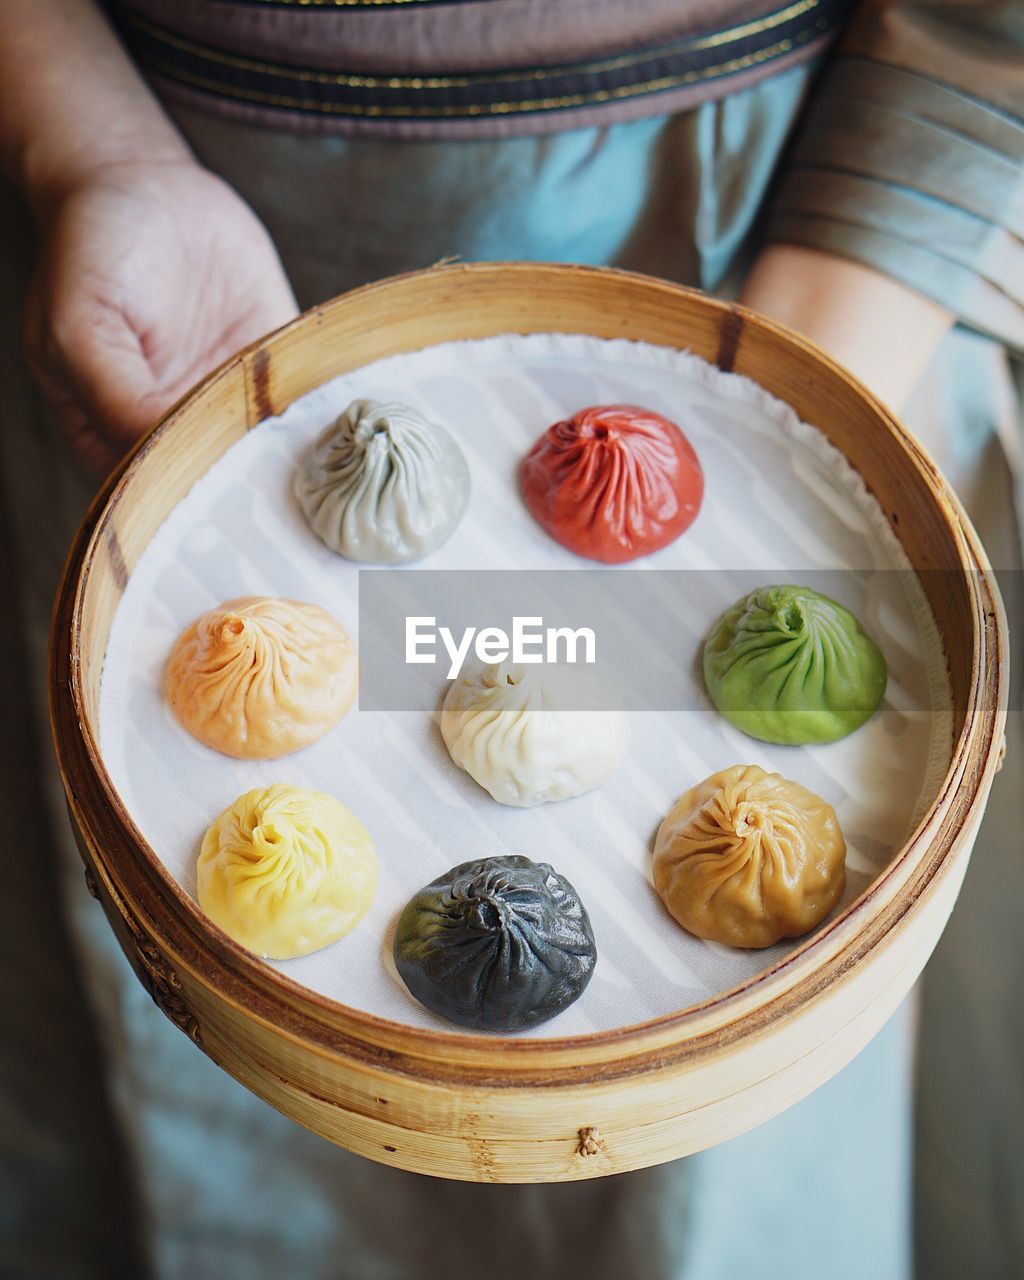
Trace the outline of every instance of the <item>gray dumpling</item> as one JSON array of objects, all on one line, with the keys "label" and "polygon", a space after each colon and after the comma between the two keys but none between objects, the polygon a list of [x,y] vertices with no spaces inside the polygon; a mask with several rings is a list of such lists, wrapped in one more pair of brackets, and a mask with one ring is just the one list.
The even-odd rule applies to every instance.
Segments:
[{"label": "gray dumpling", "polygon": [[402,563],[420,559],[445,543],[463,517],[469,501],[470,477],[466,460],[449,432],[405,405],[356,399],[320,437],[298,468],[294,489],[312,530],[333,550],[353,561],[376,563]]}]

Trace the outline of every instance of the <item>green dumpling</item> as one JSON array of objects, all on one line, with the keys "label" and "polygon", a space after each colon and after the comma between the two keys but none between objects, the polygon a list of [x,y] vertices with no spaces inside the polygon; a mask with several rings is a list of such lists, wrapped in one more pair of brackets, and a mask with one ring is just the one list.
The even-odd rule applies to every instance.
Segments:
[{"label": "green dumpling", "polygon": [[888,682],[884,656],[853,615],[839,603],[808,588],[780,585],[760,588],[743,597],[718,620],[705,645],[703,663],[706,687],[718,711],[737,728],[759,740],[784,744],[824,743],[845,737],[866,722],[880,705]]}]

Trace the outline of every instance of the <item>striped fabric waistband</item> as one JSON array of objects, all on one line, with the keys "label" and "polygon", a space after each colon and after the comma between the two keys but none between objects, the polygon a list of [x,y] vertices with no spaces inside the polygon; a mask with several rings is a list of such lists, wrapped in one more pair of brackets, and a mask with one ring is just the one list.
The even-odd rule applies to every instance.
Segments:
[{"label": "striped fabric waistband", "polygon": [[[139,65],[163,87],[174,86],[199,105],[221,105],[232,115],[256,113],[265,124],[279,127],[404,136],[491,136],[571,128],[600,119],[625,119],[674,111],[733,90],[818,51],[837,29],[851,7],[850,0],[795,0],[741,23],[607,56],[544,66],[505,66],[493,69],[430,74],[356,70],[329,65],[306,66],[254,56],[170,28],[119,2],[108,6],[119,33]],[[435,0],[385,0],[390,4],[433,4]],[[251,8],[254,0],[234,1],[235,8]],[[290,0],[256,0],[261,4],[287,4]]]}]

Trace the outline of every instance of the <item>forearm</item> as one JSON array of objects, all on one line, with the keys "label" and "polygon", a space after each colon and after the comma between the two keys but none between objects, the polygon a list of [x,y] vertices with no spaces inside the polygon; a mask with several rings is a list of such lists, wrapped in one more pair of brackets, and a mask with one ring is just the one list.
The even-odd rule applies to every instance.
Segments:
[{"label": "forearm", "polygon": [[186,160],[190,155],[186,144],[142,80],[93,0],[5,0],[0,42],[0,167],[22,190],[41,218],[66,192],[99,168],[145,157],[150,162]]},{"label": "forearm", "polygon": [[767,246],[755,264],[742,294],[743,303],[804,333],[854,372],[885,402],[897,410],[905,404],[941,340],[954,323],[953,315],[932,301],[879,272],[858,263],[810,249],[782,244]]}]

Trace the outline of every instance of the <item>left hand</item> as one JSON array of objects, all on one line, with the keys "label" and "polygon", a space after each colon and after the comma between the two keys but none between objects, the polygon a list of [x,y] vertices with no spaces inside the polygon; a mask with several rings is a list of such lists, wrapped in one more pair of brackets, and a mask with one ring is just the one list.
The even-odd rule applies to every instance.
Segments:
[{"label": "left hand", "polygon": [[60,192],[42,218],[43,250],[28,302],[25,321],[26,353],[76,453],[95,471],[104,472],[197,380],[245,345],[295,316],[295,300],[271,239],[250,208],[226,183],[191,159],[155,162],[144,158],[99,166]]}]

